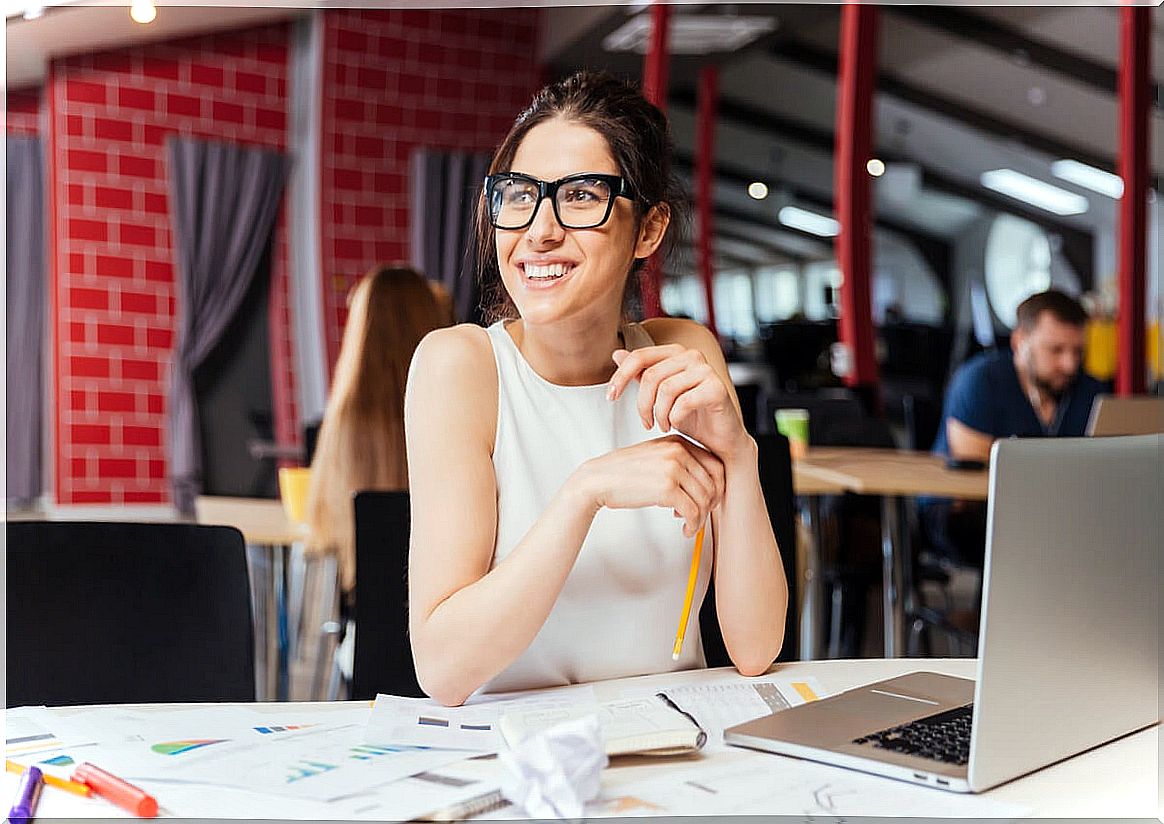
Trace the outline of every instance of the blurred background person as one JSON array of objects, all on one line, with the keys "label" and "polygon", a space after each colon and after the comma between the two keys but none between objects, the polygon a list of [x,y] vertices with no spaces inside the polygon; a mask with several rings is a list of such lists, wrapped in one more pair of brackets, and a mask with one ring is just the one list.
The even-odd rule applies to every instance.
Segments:
[{"label": "blurred background person", "polygon": [[[1082,370],[1087,315],[1081,303],[1066,293],[1052,289],[1029,296],[1016,309],[1016,326],[1011,337],[1011,348],[986,351],[968,360],[956,371],[946,391],[942,419],[933,451],[952,461],[988,462],[994,440],[1009,437],[1078,437],[1084,434],[1094,399],[1102,390],[1102,384]],[[931,542],[941,555],[980,568],[985,545],[986,509],[984,503],[919,498],[919,510]]]},{"label": "blurred background person", "polygon": [[946,394],[943,419],[933,451],[955,459],[987,461],[994,440],[1005,437],[1082,437],[1094,399],[1103,390],[1100,383],[1082,370],[1087,314],[1079,302],[1065,293],[1052,289],[1032,295],[1017,306],[1017,324],[1011,338],[1011,350],[986,351],[963,364],[953,376]]},{"label": "blurred background person", "polygon": [[355,286],[349,297],[349,314],[312,465],[312,474],[308,505],[309,549],[316,554],[335,554],[346,613],[354,591],[355,563],[354,554],[353,493],[364,490],[405,490],[408,486],[404,433],[403,400],[408,369],[416,346],[429,331],[451,324],[450,306],[421,274],[406,266],[388,265],[373,270]]}]

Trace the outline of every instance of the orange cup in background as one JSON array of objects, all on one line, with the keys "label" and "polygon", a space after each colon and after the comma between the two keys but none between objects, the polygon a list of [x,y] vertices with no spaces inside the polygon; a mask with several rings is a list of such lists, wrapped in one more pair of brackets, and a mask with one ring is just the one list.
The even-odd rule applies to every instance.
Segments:
[{"label": "orange cup in background", "polygon": [[295,524],[301,526],[307,522],[307,502],[311,476],[311,469],[306,467],[285,467],[280,469],[278,474],[280,495],[284,510],[289,520]]}]

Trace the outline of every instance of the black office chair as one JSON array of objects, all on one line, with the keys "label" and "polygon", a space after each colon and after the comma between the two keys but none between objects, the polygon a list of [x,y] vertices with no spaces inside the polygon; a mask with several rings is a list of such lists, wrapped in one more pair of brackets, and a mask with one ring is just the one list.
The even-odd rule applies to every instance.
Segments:
[{"label": "black office chair", "polygon": [[356,629],[352,678],[349,691],[349,699],[372,699],[379,693],[411,697],[424,697],[417,680],[408,631],[408,593],[407,580],[410,521],[409,494],[402,491],[361,491],[354,496],[356,575],[354,617]]},{"label": "black office chair", "polygon": [[251,701],[255,698],[254,645],[250,592],[243,537],[236,528],[185,524],[66,522],[14,522],[7,524],[7,706],[160,702]]},{"label": "black office chair", "polygon": [[[835,546],[821,548],[823,582],[829,592],[831,607],[829,619],[829,657],[859,657],[865,630],[865,605],[869,589],[881,583],[880,503],[878,498],[847,493],[841,496],[830,496],[821,504],[822,517],[836,525],[838,538]],[[835,417],[810,440],[814,446],[832,446],[897,448],[889,424],[879,417]]]},{"label": "black office chair", "polygon": [[[779,434],[761,433],[756,436],[758,451],[760,481],[769,516],[781,555],[789,590],[784,641],[778,661],[798,661],[799,615],[797,610],[796,543],[794,492],[791,460],[787,438]],[[714,582],[712,582],[699,614],[700,629],[708,667],[728,666],[732,663],[726,649],[716,612]]]}]

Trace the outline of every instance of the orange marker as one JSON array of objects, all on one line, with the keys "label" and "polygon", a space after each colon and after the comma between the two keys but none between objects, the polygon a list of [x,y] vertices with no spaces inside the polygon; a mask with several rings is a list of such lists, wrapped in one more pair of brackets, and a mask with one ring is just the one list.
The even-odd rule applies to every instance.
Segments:
[{"label": "orange marker", "polygon": [[139,788],[116,777],[90,763],[86,762],[77,767],[73,775],[73,780],[82,782],[90,786],[95,793],[116,805],[140,817],[152,818],[158,815],[158,803],[155,798]]},{"label": "orange marker", "polygon": [[[43,780],[46,785],[60,789],[82,796],[88,797],[92,795],[90,786],[44,773]],[[6,758],[6,771],[22,775],[26,768],[18,763]]]}]

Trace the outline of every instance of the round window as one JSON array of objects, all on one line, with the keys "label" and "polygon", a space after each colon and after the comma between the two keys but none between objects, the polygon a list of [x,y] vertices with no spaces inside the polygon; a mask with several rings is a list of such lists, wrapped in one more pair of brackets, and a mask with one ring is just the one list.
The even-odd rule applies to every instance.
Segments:
[{"label": "round window", "polygon": [[1026,297],[1049,288],[1051,284],[1052,250],[1050,240],[1041,227],[1027,220],[1011,215],[1003,214],[994,219],[987,239],[984,270],[987,294],[996,315],[1010,329],[1016,324],[1016,308]]}]

